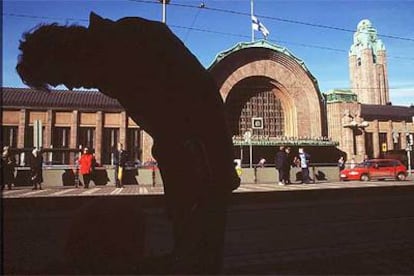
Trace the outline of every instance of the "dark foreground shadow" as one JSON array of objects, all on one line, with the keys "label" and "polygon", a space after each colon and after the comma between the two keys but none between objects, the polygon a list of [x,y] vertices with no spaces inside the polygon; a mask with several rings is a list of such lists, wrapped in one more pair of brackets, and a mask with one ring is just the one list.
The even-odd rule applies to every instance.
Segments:
[{"label": "dark foreground shadow", "polygon": [[108,176],[107,170],[105,169],[96,169],[93,174],[93,180],[94,184],[99,186],[100,185],[106,185],[110,180]]},{"label": "dark foreground shadow", "polygon": [[74,274],[133,274],[139,272],[139,264],[143,258],[145,247],[145,217],[143,212],[138,208],[131,208],[130,204],[122,199],[109,201],[104,199],[95,198],[77,210],[71,223],[64,249],[64,254],[65,258],[60,265],[60,267],[56,267],[55,273]]},{"label": "dark foreground shadow", "polygon": [[132,168],[134,169],[125,169],[123,177],[123,184],[130,185],[137,185],[139,184],[137,180],[136,176],[138,176],[138,169],[136,168]]},{"label": "dark foreground shadow", "polygon": [[72,169],[65,169],[64,173],[62,175],[62,182],[63,186],[74,186],[75,184],[75,174]]},{"label": "dark foreground shadow", "polygon": [[32,186],[32,184],[30,180],[30,170],[17,170],[15,180],[15,185],[18,186]]}]

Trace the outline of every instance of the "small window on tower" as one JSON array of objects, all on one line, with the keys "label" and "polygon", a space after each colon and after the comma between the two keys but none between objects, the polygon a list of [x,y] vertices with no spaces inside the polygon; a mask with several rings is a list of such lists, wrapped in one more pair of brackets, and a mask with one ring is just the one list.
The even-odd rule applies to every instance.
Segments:
[{"label": "small window on tower", "polygon": [[360,66],[361,66],[361,58],[358,58],[357,61],[357,65]]},{"label": "small window on tower", "polygon": [[376,61],[376,55],[373,55],[373,62],[375,65]]}]

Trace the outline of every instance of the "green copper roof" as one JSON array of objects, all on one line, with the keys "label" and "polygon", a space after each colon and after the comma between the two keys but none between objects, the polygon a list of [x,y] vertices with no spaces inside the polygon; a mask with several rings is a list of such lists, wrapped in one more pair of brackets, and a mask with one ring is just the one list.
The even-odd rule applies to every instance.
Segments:
[{"label": "green copper roof", "polygon": [[240,50],[246,49],[249,48],[263,48],[272,50],[278,52],[282,53],[294,59],[306,72],[312,76],[314,80],[316,80],[310,72],[308,68],[306,66],[303,60],[300,59],[291,53],[287,48],[276,45],[271,43],[266,40],[256,40],[258,41],[248,42],[240,42],[235,45],[229,49],[224,51],[217,54],[214,60],[209,67],[210,68],[219,62],[223,59],[231,54]]},{"label": "green copper roof", "polygon": [[334,89],[332,90],[327,91],[329,92],[324,93],[326,100],[327,103],[344,102],[357,102],[357,95],[350,90],[348,89]]},{"label": "green copper roof", "polygon": [[364,19],[359,22],[357,26],[357,30],[354,34],[354,39],[353,44],[350,49],[349,55],[355,55],[360,56],[362,49],[372,49],[374,55],[377,55],[378,51],[385,51],[385,47],[383,43],[377,36],[377,31],[372,24],[368,19]]}]

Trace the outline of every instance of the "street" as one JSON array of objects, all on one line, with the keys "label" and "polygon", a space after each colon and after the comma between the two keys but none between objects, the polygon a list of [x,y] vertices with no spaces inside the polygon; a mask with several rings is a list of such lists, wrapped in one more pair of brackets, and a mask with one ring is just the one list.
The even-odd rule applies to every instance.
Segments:
[{"label": "street", "polygon": [[[44,189],[40,190],[32,190],[30,186],[18,187],[12,190],[3,190],[2,197],[7,198],[47,197],[61,197],[84,196],[112,196],[135,195],[152,195],[163,194],[163,189],[162,185],[158,185],[154,186],[150,185],[126,185],[122,188],[117,188],[113,185],[101,185],[97,186],[92,184],[89,189],[84,189],[83,187],[77,188],[69,186],[62,186],[60,187],[44,185]],[[320,182],[305,185],[296,183],[289,185],[280,186],[274,183],[242,184],[234,193],[264,192],[277,191],[283,192],[285,191],[306,190],[331,189],[359,188],[376,187],[414,185],[412,178],[409,178],[405,181],[372,181],[366,182],[356,181]]]},{"label": "street", "polygon": [[[298,184],[283,186],[268,183],[260,184],[244,184],[234,192],[229,206],[225,245],[223,274],[414,274],[414,183],[411,179],[403,182],[389,181],[319,183],[306,185]],[[171,225],[165,213],[163,191],[161,186],[127,185],[123,188],[112,186],[93,186],[89,189],[69,187],[57,187],[34,191],[29,187],[20,187],[3,193],[3,235],[4,261],[3,266],[5,274],[96,274],[137,274],[139,260],[148,256],[158,256],[169,252],[172,246],[172,236]]]}]

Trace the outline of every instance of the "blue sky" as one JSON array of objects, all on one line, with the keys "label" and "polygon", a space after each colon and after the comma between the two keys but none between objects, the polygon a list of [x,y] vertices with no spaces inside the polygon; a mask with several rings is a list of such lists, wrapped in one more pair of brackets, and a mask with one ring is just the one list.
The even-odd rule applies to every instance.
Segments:
[{"label": "blue sky", "polygon": [[[361,19],[369,19],[377,30],[387,50],[390,97],[393,105],[409,105],[414,103],[414,1],[351,1],[319,1],[305,0],[301,1],[255,0],[254,5],[255,14],[270,32],[269,41],[288,48],[294,55],[303,60],[311,72],[317,79],[322,92],[335,88],[349,88],[348,52],[353,40],[353,32]],[[40,23],[52,23],[88,25],[89,12],[93,11],[104,17],[115,20],[128,16],[138,16],[154,20],[161,20],[161,5],[155,0],[110,0],[93,1],[89,0],[55,1],[13,1],[3,0],[3,87],[25,87],[15,72],[18,53],[18,44],[22,34]],[[209,66],[219,52],[229,49],[238,42],[251,41],[250,0],[195,1],[191,0],[171,0],[171,4],[167,6],[167,23],[176,35],[179,36],[205,67]],[[205,3],[205,8],[198,8],[201,2]],[[255,32],[256,38],[261,38],[261,33]]]}]

